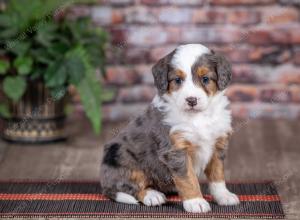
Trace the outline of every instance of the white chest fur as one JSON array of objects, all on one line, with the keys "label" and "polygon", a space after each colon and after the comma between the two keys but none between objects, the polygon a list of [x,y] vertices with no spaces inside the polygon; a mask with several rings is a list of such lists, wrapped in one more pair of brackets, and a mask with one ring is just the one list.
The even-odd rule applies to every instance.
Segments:
[{"label": "white chest fur", "polygon": [[225,135],[231,130],[231,112],[226,108],[229,103],[228,99],[223,92],[216,95],[210,99],[210,104],[206,110],[198,113],[189,113],[183,112],[179,110],[175,106],[171,106],[163,101],[160,97],[156,96],[153,101],[154,106],[160,109],[164,109],[165,113],[165,117],[163,122],[171,127],[170,133],[177,131],[181,132],[185,138],[197,146],[197,152],[195,156],[194,163],[194,168],[198,176],[201,174],[210,160],[213,152],[215,143],[218,138]]}]

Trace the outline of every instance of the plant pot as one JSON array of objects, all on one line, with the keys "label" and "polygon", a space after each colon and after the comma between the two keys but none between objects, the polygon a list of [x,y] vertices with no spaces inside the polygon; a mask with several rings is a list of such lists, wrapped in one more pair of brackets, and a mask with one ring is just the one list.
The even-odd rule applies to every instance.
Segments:
[{"label": "plant pot", "polygon": [[66,103],[66,95],[63,95],[63,98],[59,99],[54,98],[51,96],[49,91],[42,82],[32,82],[28,82],[27,90],[21,100],[16,103],[9,102],[11,117],[7,119],[1,118],[0,129],[2,138],[7,141],[22,143],[46,143],[60,141],[66,139],[65,126],[65,113],[64,111]]}]

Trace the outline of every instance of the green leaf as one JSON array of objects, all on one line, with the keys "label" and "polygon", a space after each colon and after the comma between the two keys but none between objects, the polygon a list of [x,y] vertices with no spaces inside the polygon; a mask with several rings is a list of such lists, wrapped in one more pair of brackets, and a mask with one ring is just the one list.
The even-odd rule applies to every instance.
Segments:
[{"label": "green leaf", "polygon": [[32,69],[33,61],[31,57],[18,57],[14,62],[13,64],[15,68],[16,68],[18,73],[21,75],[26,75],[30,73]]},{"label": "green leaf", "polygon": [[10,118],[11,117],[11,113],[10,113],[8,105],[4,104],[0,104],[0,116],[4,117],[5,118]]},{"label": "green leaf", "polygon": [[50,91],[50,93],[52,97],[55,100],[53,101],[57,101],[59,100],[65,96],[67,92],[67,88],[64,86],[57,86],[59,87],[52,88]]},{"label": "green leaf", "polygon": [[49,54],[50,54],[56,57],[59,56],[61,56],[65,54],[69,48],[69,45],[66,44],[62,42],[56,42],[58,43],[53,43],[49,49],[48,47],[48,50]]},{"label": "green leaf", "polygon": [[26,88],[26,81],[23,77],[19,76],[8,76],[10,77],[6,77],[3,82],[3,90],[5,94],[15,102],[16,102],[24,95]]},{"label": "green leaf", "polygon": [[112,90],[107,89],[106,90],[102,90],[101,97],[102,102],[108,102],[113,100],[116,94],[116,91],[111,89]]},{"label": "green leaf", "polygon": [[7,72],[10,66],[10,63],[6,60],[0,60],[0,75],[5,75]]},{"label": "green leaf", "polygon": [[23,56],[27,53],[30,48],[31,44],[30,42],[22,41],[17,39],[12,41],[7,41],[6,45],[8,50],[15,54],[19,56]]},{"label": "green leaf", "polygon": [[38,24],[37,29],[37,33],[36,38],[37,42],[38,42],[42,45],[46,47],[50,47],[52,43],[56,37],[54,33],[55,33],[58,27],[55,23],[50,22],[46,22],[42,21]]},{"label": "green leaf", "polygon": [[95,71],[92,66],[89,58],[84,49],[78,46],[77,51],[78,56],[80,56],[84,63],[85,67],[85,76],[78,85],[75,85],[79,93],[81,100],[81,102],[84,108],[86,116],[87,116],[91,123],[96,134],[99,134],[101,130],[102,115],[101,112],[101,90],[100,83],[96,76]]},{"label": "green leaf", "polygon": [[67,73],[65,64],[63,62],[59,61],[54,63],[49,66],[45,74],[44,75],[45,84],[49,87],[52,88],[64,85],[66,81],[67,77]]},{"label": "green leaf", "polygon": [[99,82],[92,79],[93,78],[85,77],[77,87],[81,100],[82,103],[85,110],[86,115],[91,122],[94,130],[96,134],[99,134],[101,129],[101,110],[100,93],[100,89]]},{"label": "green leaf", "polygon": [[40,48],[36,49],[32,49],[30,52],[30,54],[37,63],[39,63],[46,64],[47,66],[53,63],[53,59],[55,59],[49,54],[47,49],[43,48]]},{"label": "green leaf", "polygon": [[35,80],[39,78],[41,75],[43,71],[39,68],[35,68],[32,73],[31,73],[29,77],[31,80]]},{"label": "green leaf", "polygon": [[78,85],[84,76],[86,70],[84,62],[84,57],[81,57],[79,49],[77,48],[67,53],[66,58],[66,65],[70,83],[76,85]]},{"label": "green leaf", "polygon": [[8,14],[0,14],[0,27],[10,27],[12,25],[11,20],[11,16]]}]

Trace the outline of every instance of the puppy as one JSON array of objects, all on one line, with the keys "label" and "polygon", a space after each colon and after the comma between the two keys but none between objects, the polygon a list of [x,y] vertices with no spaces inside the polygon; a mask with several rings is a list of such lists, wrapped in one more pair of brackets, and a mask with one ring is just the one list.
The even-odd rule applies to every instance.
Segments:
[{"label": "puppy", "polygon": [[228,85],[231,79],[231,66],[225,58],[217,54],[200,44],[190,44],[180,46],[156,63],[152,69],[155,85],[158,91],[152,102],[144,113],[133,120],[115,138],[105,145],[103,159],[101,165],[101,186],[105,195],[118,202],[132,204],[142,203],[148,206],[163,205],[166,201],[165,193],[175,188],[182,199],[184,209],[188,212],[198,213],[211,211],[210,204],[203,198],[198,180],[200,174],[205,173],[208,179],[210,192],[217,204],[222,205],[235,205],[239,203],[238,197],[227,189],[224,180],[224,171],[223,162],[225,149],[232,130],[231,123],[231,113],[227,108],[229,102],[223,91]]}]

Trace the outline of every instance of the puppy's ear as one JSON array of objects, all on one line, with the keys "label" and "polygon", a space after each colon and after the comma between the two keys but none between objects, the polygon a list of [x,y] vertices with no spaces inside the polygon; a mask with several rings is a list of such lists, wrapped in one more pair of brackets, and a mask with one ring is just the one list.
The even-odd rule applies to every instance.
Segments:
[{"label": "puppy's ear", "polygon": [[172,58],[175,51],[173,51],[158,61],[152,68],[152,72],[154,79],[155,86],[156,86],[160,95],[164,94],[167,91],[168,87],[168,73],[170,70],[170,62]]},{"label": "puppy's ear", "polygon": [[212,54],[210,55],[210,59],[213,63],[216,69],[217,77],[217,83],[219,90],[224,90],[229,84],[232,78],[232,72],[231,65],[227,59],[223,56],[219,54],[215,54],[212,50]]}]

